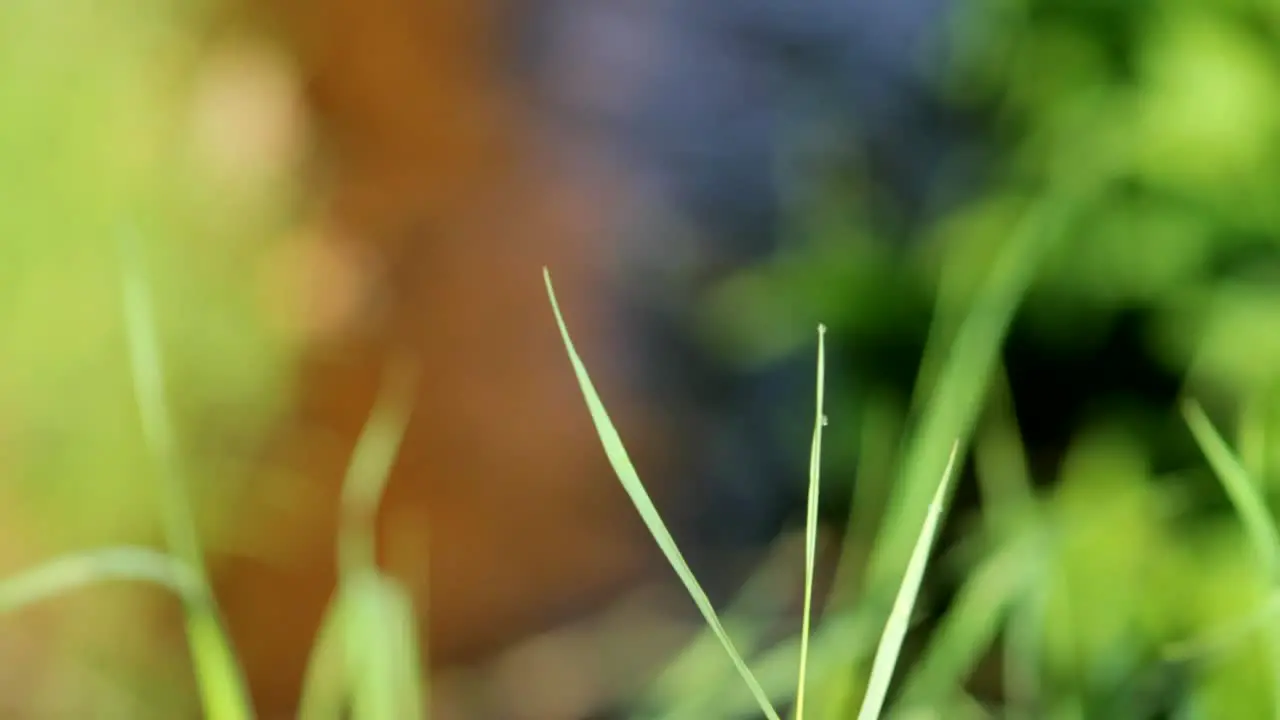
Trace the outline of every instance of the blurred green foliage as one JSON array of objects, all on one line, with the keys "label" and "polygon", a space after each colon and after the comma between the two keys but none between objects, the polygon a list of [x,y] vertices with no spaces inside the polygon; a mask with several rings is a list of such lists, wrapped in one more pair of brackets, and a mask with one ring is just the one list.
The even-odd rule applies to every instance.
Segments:
[{"label": "blurred green foliage", "polygon": [[0,285],[0,426],[13,453],[6,458],[3,475],[22,497],[58,519],[47,527],[71,533],[56,545],[151,534],[155,511],[125,353],[119,248],[123,239],[142,243],[154,282],[174,401],[187,421],[231,409],[235,423],[263,423],[274,405],[289,337],[263,319],[261,291],[250,272],[277,242],[285,189],[278,178],[216,172],[202,146],[198,83],[203,51],[191,29],[199,14],[183,4],[152,2],[50,4],[20,0],[0,6]]},{"label": "blurred green foliage", "polygon": [[[1000,438],[1002,370],[972,380],[990,386],[972,439],[980,505],[959,523],[967,534],[939,574],[960,588],[915,667],[903,669],[907,703],[945,709],[976,665],[1003,668],[1005,711],[1017,717],[1273,717],[1280,711],[1280,689],[1261,614],[1275,598],[1274,579],[1253,548],[1181,417],[1175,395],[1140,387],[1134,373],[1175,378],[1186,395],[1205,401],[1273,509],[1280,496],[1280,203],[1280,7],[1273,3],[1192,1],[1111,3],[1082,0],[977,0],[957,28],[964,59],[950,75],[947,93],[985,119],[990,132],[991,184],[901,250],[875,221],[868,196],[839,188],[801,228],[814,242],[809,250],[726,283],[708,310],[742,357],[766,359],[804,342],[811,322],[824,321],[853,357],[849,367],[878,417],[833,418],[832,440],[881,457],[899,450],[899,433],[865,427],[899,416],[918,430],[927,420],[920,405],[936,390],[963,317],[993,312],[979,297],[994,280],[993,264],[1012,249],[1027,215],[1060,205],[1066,237],[1050,247],[1022,301],[1013,333],[1034,359],[1066,358],[1056,365],[1026,365],[1026,355],[1007,355],[1020,419],[1036,416],[1036,434]],[[884,496],[889,484],[911,481],[901,470],[859,473],[858,497]],[[1032,407],[1016,394],[1038,385],[1060,387],[1077,407]],[[1017,577],[1002,584],[985,575],[1013,547],[1035,548],[1000,566]],[[1121,357],[1116,348],[1118,333],[1134,334],[1137,357]],[[926,351],[918,380],[901,369],[921,346]],[[1035,501],[1009,505],[1009,494],[1033,485]],[[1201,643],[1249,623],[1255,629],[1219,643]],[[1012,523],[991,522],[1000,508],[1012,509]],[[856,469],[836,456],[830,463],[847,476]],[[859,593],[865,603],[876,596],[874,586]],[[1173,652],[1189,641],[1197,650]]]},{"label": "blurred green foliage", "polygon": [[[261,269],[281,240],[292,206],[290,141],[265,161],[242,120],[292,131],[283,105],[251,90],[261,83],[262,52],[221,48],[207,28],[209,7],[202,3],[13,0],[0,5],[0,440],[1,572],[7,575],[60,552],[120,543],[156,543],[161,540],[160,474],[145,448],[126,347],[121,247],[127,242],[143,249],[143,269],[153,289],[170,403],[178,420],[183,464],[211,528],[232,507],[213,501],[234,490],[226,460],[251,443],[279,406],[295,334],[266,311]],[[100,650],[144,642],[145,596],[109,589],[85,597],[91,612],[72,613],[43,652],[67,652],[66,688],[55,677],[35,677],[51,703],[67,703],[82,673],[120,674],[129,663],[121,653],[104,666]],[[2,631],[5,663],[34,669],[38,663],[13,636],[23,623],[8,619]],[[226,144],[227,126],[240,131],[240,144]],[[171,664],[164,670],[179,680],[190,671]]]},{"label": "blurred green foliage", "polygon": [[[802,220],[813,249],[729,282],[708,310],[740,359],[759,362],[809,340],[819,318],[852,353],[862,418],[835,417],[827,430],[830,465],[862,479],[857,498],[883,504],[897,475],[891,465],[940,379],[950,346],[1029,212],[1084,197],[1061,213],[1066,236],[1047,251],[1020,306],[1017,333],[1041,355],[1095,356],[1106,365],[1114,331],[1135,316],[1145,373],[1174,375],[1207,406],[1272,509],[1280,499],[1280,51],[1280,4],[1248,1],[975,0],[957,29],[964,52],[947,92],[986,118],[992,131],[992,184],[904,250],[887,243],[866,196],[839,191]],[[270,320],[254,270],[267,262],[295,206],[286,157],[268,168],[249,163],[250,148],[220,144],[219,133],[237,122],[207,62],[215,43],[197,33],[207,9],[198,3],[9,0],[0,5],[0,483],[6,523],[35,546],[3,549],[5,573],[61,550],[159,538],[158,499],[127,369],[117,248],[125,235],[141,241],[154,288],[173,401],[190,467],[205,501],[226,491],[228,444],[251,443],[279,406],[295,336]],[[958,518],[966,533],[936,564],[936,577],[959,588],[915,662],[902,669],[906,705],[952,708],[967,677],[996,673],[1011,717],[1153,718],[1161,708],[1187,718],[1275,717],[1280,689],[1267,611],[1274,613],[1275,585],[1177,411],[1175,398],[1103,388],[1088,374],[1037,379],[1095,401],[1079,414],[1062,410],[1061,437],[1019,436],[1003,396],[1010,367],[993,371],[968,445],[981,504],[976,518]],[[877,365],[866,357],[884,346],[926,350],[918,386],[899,362]],[[875,636],[837,616],[824,627],[835,653]],[[1052,418],[1058,408],[1017,409]],[[216,516],[227,504],[201,501]],[[876,514],[855,502],[860,519]]]}]

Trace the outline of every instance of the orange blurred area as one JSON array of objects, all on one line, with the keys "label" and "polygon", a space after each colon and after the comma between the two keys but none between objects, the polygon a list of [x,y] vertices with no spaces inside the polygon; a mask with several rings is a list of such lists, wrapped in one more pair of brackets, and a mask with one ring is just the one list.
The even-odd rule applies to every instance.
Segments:
[{"label": "orange blurred area", "polygon": [[[218,600],[261,718],[294,717],[309,653],[335,586],[339,487],[390,363],[407,357],[418,368],[413,416],[382,505],[378,535],[380,560],[408,589],[420,609],[431,668],[460,669],[566,621],[589,615],[664,568],[607,464],[555,327],[540,272],[547,265],[576,341],[641,471],[662,500],[664,432],[644,400],[622,391],[604,336],[601,245],[592,237],[607,196],[583,176],[548,160],[496,64],[496,4],[395,0],[300,3],[282,0],[248,5],[159,31],[174,63],[150,83],[156,134],[140,138],[124,164],[145,175],[136,194],[173,234],[148,242],[164,347],[174,350],[170,383]],[[157,589],[107,587],[50,601],[5,622],[2,650],[12,659],[0,682],[6,717],[62,717],[91,707],[97,717],[177,717],[195,710],[176,603]],[[91,434],[114,422],[131,451],[111,469],[115,496],[69,538],[58,535],[76,522],[57,513],[60,502],[14,484],[20,502],[60,528],[48,533],[19,517],[5,524],[4,573],[23,569],[57,551],[116,542],[160,540],[152,469],[136,435],[120,322],[112,318],[62,358],[77,357],[76,377],[115,372],[110,397],[84,397],[115,419],[54,422],[56,432]],[[578,717],[622,676],[607,677],[597,658],[608,642],[551,638],[494,667],[489,711],[440,685],[439,711],[464,701],[462,717]],[[8,472],[32,472],[48,452],[35,436],[41,412],[77,406],[53,387],[17,391],[2,426],[23,428],[4,460]],[[115,310],[107,238],[68,247],[66,255],[94,252],[93,288],[82,300],[62,294],[75,279],[51,273],[25,300]],[[228,301],[250,316],[271,349],[247,350],[234,343],[237,325],[212,308]],[[650,662],[640,648],[674,649],[672,641],[640,637],[628,621],[631,673]],[[37,368],[35,357],[9,364],[0,391]],[[94,324],[72,316],[54,319],[73,342]],[[186,339],[206,333],[230,342],[220,355]],[[554,664],[565,679],[538,679]],[[127,503],[131,518],[105,518]],[[197,287],[183,269],[205,273]]]}]

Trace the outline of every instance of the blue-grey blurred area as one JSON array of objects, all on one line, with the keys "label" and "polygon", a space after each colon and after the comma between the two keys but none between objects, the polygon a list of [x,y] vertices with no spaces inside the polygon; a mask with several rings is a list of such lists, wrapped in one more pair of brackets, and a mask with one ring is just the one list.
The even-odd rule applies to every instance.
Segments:
[{"label": "blue-grey blurred area", "polygon": [[[877,189],[874,210],[889,232],[885,242],[905,242],[978,177],[974,153],[980,139],[966,116],[943,99],[942,74],[954,55],[951,30],[962,4],[948,0],[809,0],[781,3],[764,0],[539,0],[521,9],[524,71],[566,152],[587,154],[611,169],[621,198],[605,232],[614,264],[617,339],[637,384],[662,402],[685,440],[682,484],[702,489],[689,504],[691,541],[709,544],[706,570],[723,566],[727,554],[768,543],[801,507],[814,391],[814,342],[819,316],[798,312],[790,321],[810,331],[809,342],[762,362],[742,362],[701,319],[716,284],[800,249],[797,217],[842,174],[858,173]],[[847,379],[836,375],[831,396],[843,399]],[[853,415],[838,400],[830,410],[845,418]],[[841,356],[838,340],[832,344],[833,360]]]},{"label": "blue-grey blurred area", "polygon": [[698,3],[639,0],[540,0],[521,8],[523,61],[551,111],[556,131],[598,153],[604,153],[627,177],[645,216],[660,212],[680,218],[671,222],[704,236],[693,242],[673,228],[620,237],[630,271],[639,278],[687,263],[701,268],[686,274],[696,277],[764,259],[777,251],[787,201],[813,185],[815,172],[830,171],[833,160],[859,153],[877,169],[876,181],[894,189],[894,200],[911,216],[937,204],[963,134],[960,118],[940,102],[938,86],[951,49],[949,31],[959,3],[937,0],[849,3],[821,0],[788,3],[711,1]]}]

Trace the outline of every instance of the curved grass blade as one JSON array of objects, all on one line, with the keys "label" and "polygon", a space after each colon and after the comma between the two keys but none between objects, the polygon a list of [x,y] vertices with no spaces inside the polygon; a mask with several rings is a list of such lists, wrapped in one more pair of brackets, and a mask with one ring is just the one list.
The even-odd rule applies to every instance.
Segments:
[{"label": "curved grass blade", "polygon": [[549,271],[544,267],[543,274],[550,302],[567,352],[597,431],[612,467],[646,525],[708,624],[719,640],[762,710],[769,720],[781,720],[777,712],[724,629],[709,599],[700,586],[648,495],[629,458],[622,442],[593,386],[586,368],[576,352],[556,299]]},{"label": "curved grass blade", "polygon": [[334,600],[327,611],[306,673],[300,716],[309,719],[343,717],[350,699],[353,716],[359,720],[411,720],[424,717],[421,651],[416,642],[417,628],[412,600],[397,582],[381,573],[376,565],[375,532],[376,514],[413,410],[413,364],[403,360],[394,364],[353,451],[342,488],[338,554],[339,584]]},{"label": "curved grass blade", "polygon": [[188,597],[197,592],[200,585],[199,579],[186,564],[166,554],[144,547],[121,546],[76,553],[56,558],[0,582],[0,614],[16,611],[32,604],[94,584],[115,581],[123,581],[153,583],[169,589],[181,598]]}]

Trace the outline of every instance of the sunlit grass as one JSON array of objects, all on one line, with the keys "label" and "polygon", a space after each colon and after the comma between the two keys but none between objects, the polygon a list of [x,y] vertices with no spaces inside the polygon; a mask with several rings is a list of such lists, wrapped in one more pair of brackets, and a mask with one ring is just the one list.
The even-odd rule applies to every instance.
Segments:
[{"label": "sunlit grass", "polygon": [[155,330],[154,314],[139,247],[131,234],[121,237],[121,264],[125,322],[136,398],[141,417],[145,442],[163,486],[161,511],[167,544],[179,561],[189,568],[193,581],[182,596],[195,675],[206,716],[213,720],[243,720],[253,717],[244,679],[230,641],[223,630],[207,574],[184,478],[179,468],[179,452],[164,393],[164,371]]}]

